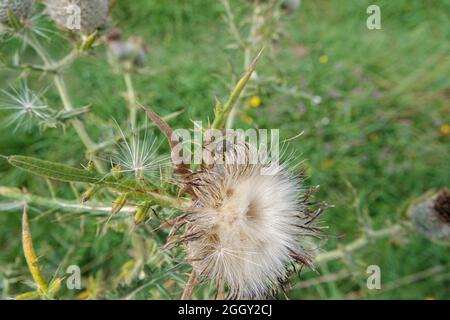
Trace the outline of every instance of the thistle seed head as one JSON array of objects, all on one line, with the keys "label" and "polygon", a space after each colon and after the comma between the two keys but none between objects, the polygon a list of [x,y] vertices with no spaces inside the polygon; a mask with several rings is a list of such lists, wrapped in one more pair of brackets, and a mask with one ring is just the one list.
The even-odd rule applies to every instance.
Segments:
[{"label": "thistle seed head", "polygon": [[253,150],[247,143],[228,146],[224,155],[225,161],[221,164],[212,165],[191,176],[189,182],[195,194],[195,199],[191,208],[186,212],[185,233],[181,240],[186,245],[188,258],[197,274],[207,279],[226,282],[231,297],[241,299],[258,299],[265,298],[285,281],[290,272],[289,267],[295,262],[310,266],[313,259],[311,237],[317,236],[318,228],[313,226],[322,209],[315,212],[310,211],[308,198],[312,193],[306,190],[302,177],[294,176],[282,165],[273,166],[267,171],[267,165],[249,163]]},{"label": "thistle seed head", "polygon": [[296,12],[300,6],[301,2],[301,0],[283,0],[281,6],[288,14],[292,14]]},{"label": "thistle seed head", "polygon": [[124,133],[116,122],[122,139],[118,146],[118,152],[110,157],[113,165],[113,173],[116,175],[131,173],[138,179],[146,177],[154,178],[159,176],[161,170],[170,167],[170,157],[159,156],[158,151],[160,144],[156,138],[148,134],[146,129],[142,138],[136,133],[132,134],[130,138],[126,137]]},{"label": "thistle seed head", "polygon": [[7,24],[9,20],[8,15],[8,10],[11,10],[13,14],[19,18],[23,19],[28,18],[31,14],[33,9],[34,1],[32,0],[0,0],[0,24]]},{"label": "thistle seed head", "polygon": [[44,0],[46,7],[46,11],[48,14],[56,23],[60,28],[83,33],[89,34],[100,28],[104,27],[109,23],[110,0]]},{"label": "thistle seed head", "polygon": [[431,240],[444,241],[450,241],[450,193],[446,188],[437,194],[421,201],[412,208],[411,214],[414,225],[419,232]]},{"label": "thistle seed head", "polygon": [[24,125],[27,130],[34,120],[42,122],[50,119],[52,115],[52,111],[45,102],[43,97],[45,90],[37,92],[30,90],[27,83],[23,82],[20,86],[10,86],[10,91],[0,90],[3,94],[5,98],[0,101],[0,110],[9,110],[13,111],[6,124],[8,126],[16,123],[15,130]]},{"label": "thistle seed head", "polygon": [[109,50],[110,60],[113,62],[117,62],[121,64],[126,68],[141,67],[145,64],[147,56],[148,50],[143,39],[137,36],[133,36],[125,40],[122,37],[121,32],[117,29],[113,29],[106,37],[106,42],[108,46]]}]

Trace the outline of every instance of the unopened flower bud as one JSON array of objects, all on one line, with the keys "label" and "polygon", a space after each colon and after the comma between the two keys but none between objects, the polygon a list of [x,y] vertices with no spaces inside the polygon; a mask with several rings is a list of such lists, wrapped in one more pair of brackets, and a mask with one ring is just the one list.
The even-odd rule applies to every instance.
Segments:
[{"label": "unopened flower bud", "polygon": [[126,203],[128,199],[128,195],[129,194],[125,193],[116,198],[113,202],[112,208],[111,209],[111,213],[114,214],[118,213],[123,207]]},{"label": "unopened flower bud", "polygon": [[83,193],[82,198],[82,203],[84,203],[90,200],[95,193],[100,189],[100,186],[96,185],[94,185]]},{"label": "unopened flower bud", "polygon": [[126,40],[122,38],[121,32],[117,29],[113,29],[106,37],[106,42],[108,46],[111,61],[120,63],[123,67],[128,68],[142,67],[145,63],[147,57],[148,49],[144,42],[142,38],[134,36],[130,37]]},{"label": "unopened flower bud", "polygon": [[112,176],[116,179],[121,179],[123,176],[123,169],[120,165],[116,165],[112,167],[111,172]]},{"label": "unopened flower bud", "polygon": [[95,166],[93,161],[91,160],[90,160],[87,165],[86,168],[87,171],[91,172],[91,173],[95,171]]},{"label": "unopened flower bud", "polygon": [[136,226],[142,223],[146,220],[148,219],[149,215],[150,208],[150,204],[148,203],[143,203],[142,205],[138,206],[137,210],[135,211],[134,218],[134,222]]}]

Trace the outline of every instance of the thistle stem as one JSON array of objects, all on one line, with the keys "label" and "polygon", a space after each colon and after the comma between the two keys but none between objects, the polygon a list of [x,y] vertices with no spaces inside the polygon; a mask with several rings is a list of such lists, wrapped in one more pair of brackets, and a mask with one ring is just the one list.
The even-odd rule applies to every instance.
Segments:
[{"label": "thistle stem", "polygon": [[315,264],[321,264],[336,260],[341,259],[373,242],[373,241],[385,238],[398,234],[405,229],[405,226],[399,224],[395,224],[395,225],[385,228],[378,230],[369,230],[367,234],[340,248],[317,255],[314,261]]},{"label": "thistle stem", "polygon": [[[252,21],[249,34],[247,41],[243,41],[238,31],[237,35],[236,31],[232,30],[237,27],[234,22],[234,18],[229,7],[228,1],[223,1],[225,7],[230,20],[231,20],[230,27],[232,32],[235,36],[236,42],[241,43],[244,49],[244,69],[251,63],[251,49],[257,45],[254,40],[256,36],[257,24],[258,17],[260,13],[259,5],[254,5],[254,9],[252,17]],[[239,108],[239,104],[236,105],[231,111],[227,120],[226,124],[226,128],[229,129],[233,128],[234,122]]]},{"label": "thistle stem", "polygon": [[[75,50],[73,51],[67,56],[57,63],[54,63],[46,50],[41,45],[34,36],[24,36],[23,38],[25,42],[29,44],[42,60],[46,68],[56,71],[53,80],[60,96],[65,110],[70,111],[74,110],[73,105],[69,97],[63,76],[58,72],[60,68],[70,62],[76,57]],[[72,123],[80,139],[87,149],[88,153],[91,153],[96,147],[96,145],[90,137],[85,128],[83,123],[77,119],[73,119]],[[93,160],[96,167],[100,172],[104,172],[103,164],[97,160]]]},{"label": "thistle stem", "polygon": [[181,300],[190,300],[193,291],[197,282],[197,278],[196,274],[194,270],[193,269],[189,277],[188,281],[185,286],[183,293],[181,297]]},{"label": "thistle stem", "polygon": [[[15,188],[0,186],[0,196],[10,199],[21,201],[25,203],[32,203],[41,206],[56,209],[77,212],[92,212],[105,213],[109,214],[111,211],[111,205],[102,203],[81,204],[77,201],[73,201],[56,198],[48,198],[24,192],[19,189]],[[148,191],[144,195],[159,204],[182,210],[190,206],[189,202],[166,195],[162,195]],[[124,212],[133,212],[136,210],[136,206],[124,206],[121,211]]]},{"label": "thistle stem", "polygon": [[60,71],[62,68],[70,64],[77,58],[79,54],[79,50],[77,49],[73,49],[69,54],[60,60],[54,63],[53,64],[51,69],[49,70],[53,70],[56,72]]},{"label": "thistle stem", "polygon": [[124,80],[126,85],[127,93],[127,100],[130,114],[129,117],[132,132],[134,132],[136,128],[137,111],[136,96],[132,80],[131,75],[128,71],[124,75]]},{"label": "thistle stem", "polygon": [[264,49],[263,47],[259,52],[247,68],[247,69],[241,78],[237,83],[231,93],[228,99],[224,105],[222,109],[216,116],[211,126],[214,129],[222,129],[229,115],[233,108],[236,104],[241,94],[252,74],[255,69],[257,63]]}]

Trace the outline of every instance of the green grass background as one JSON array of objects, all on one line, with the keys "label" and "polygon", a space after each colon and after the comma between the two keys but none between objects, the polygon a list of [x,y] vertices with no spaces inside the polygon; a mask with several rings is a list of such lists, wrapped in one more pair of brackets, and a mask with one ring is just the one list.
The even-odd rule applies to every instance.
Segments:
[{"label": "green grass background", "polygon": [[[450,60],[449,55],[450,3],[446,1],[367,1],[363,0],[317,1],[305,0],[297,14],[283,18],[285,36],[274,47],[275,62],[263,56],[257,69],[261,77],[282,76],[283,83],[322,97],[323,102],[315,106],[307,99],[293,97],[278,91],[261,92],[262,106],[250,113],[258,127],[279,128],[282,138],[289,138],[304,130],[303,136],[293,141],[292,146],[304,158],[309,178],[308,184],[321,186],[318,198],[334,205],[323,217],[329,237],[322,250],[331,250],[355,239],[362,234],[361,217],[370,216],[376,229],[405,219],[406,209],[413,199],[430,190],[450,186],[450,136],[441,135],[439,127],[450,122]],[[205,120],[213,115],[214,97],[225,98],[233,78],[230,74],[242,72],[243,52],[227,49],[232,40],[223,18],[224,11],[219,1],[182,0],[170,1],[119,1],[113,12],[114,21],[128,35],[141,35],[151,47],[148,64],[153,74],[133,77],[140,99],[162,115],[182,109],[186,111],[171,123],[176,127],[192,127],[190,120]],[[291,298],[310,299],[348,298],[359,291],[361,298],[398,299],[450,298],[449,247],[439,247],[413,232],[404,239],[385,239],[372,244],[354,256],[318,269],[320,275],[333,274],[344,269],[363,275],[288,292]],[[108,291],[108,285],[130,258],[131,234],[111,231],[97,237],[98,221],[88,213],[79,216],[32,207],[32,229],[36,248],[40,255],[45,274],[50,277],[65,258],[83,267],[83,277],[97,278],[106,289],[98,297],[123,297],[120,290]],[[78,106],[91,104],[92,114],[86,117],[87,129],[97,141],[108,135],[95,123],[110,122],[112,117],[125,122],[127,110],[120,92],[125,90],[122,78],[113,73],[105,58],[104,48],[99,48],[93,55],[80,59],[66,71],[71,97]],[[2,126],[0,130],[0,153],[29,155],[77,166],[85,161],[82,145],[70,126],[62,136],[61,129],[18,131]],[[5,298],[27,290],[28,273],[21,249],[19,211],[0,212],[0,291]],[[0,185],[24,187],[37,194],[48,196],[45,180],[11,168],[0,160]],[[156,269],[150,267],[149,275],[133,286],[149,283],[138,298],[177,298],[182,288],[168,285],[169,278],[159,281]],[[392,289],[377,293],[365,289],[365,271],[368,265],[380,265],[383,284]],[[382,30],[367,30],[366,25],[366,7],[371,4],[380,5],[382,17]],[[447,271],[438,276],[417,277],[417,273],[439,265],[447,266]],[[237,19],[249,11],[245,1],[230,0]],[[0,86],[4,88],[17,77],[17,72],[0,70]],[[55,37],[48,45],[56,57],[68,50]],[[58,184],[57,192],[59,197],[74,198],[68,185]],[[51,106],[59,108],[60,102],[53,87],[46,95]],[[50,82],[31,75],[30,87],[38,89]],[[11,41],[0,46],[2,53],[11,52],[21,44]],[[317,273],[302,271],[301,279],[317,278]],[[62,298],[73,297],[74,293],[63,290]],[[319,57],[328,56],[328,63],[320,64]],[[252,127],[238,119],[239,127]],[[295,274],[292,278],[294,285],[301,280]],[[32,52],[25,49],[25,55],[32,60]],[[0,120],[6,118],[6,113],[0,113]]]}]

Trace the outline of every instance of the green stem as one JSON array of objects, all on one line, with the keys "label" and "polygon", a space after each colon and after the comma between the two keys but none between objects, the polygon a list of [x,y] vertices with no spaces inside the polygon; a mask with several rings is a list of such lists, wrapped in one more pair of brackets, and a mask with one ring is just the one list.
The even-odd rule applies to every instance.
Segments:
[{"label": "green stem", "polygon": [[[255,4],[253,13],[252,18],[252,22],[249,33],[248,40],[244,42],[240,39],[236,38],[236,40],[241,42],[244,47],[244,69],[251,63],[251,51],[252,47],[256,47],[258,45],[252,40],[256,38],[257,22],[260,10],[259,5]],[[236,105],[231,111],[227,120],[226,127],[228,129],[233,128],[235,119],[239,108],[239,104]],[[234,22],[231,26],[235,26]],[[231,16],[232,18],[232,13]]]},{"label": "green stem", "polygon": [[222,110],[216,116],[211,126],[214,129],[219,129],[223,128],[228,117],[233,108],[236,104],[242,92],[251,76],[262,53],[264,48],[259,51],[259,52],[252,62],[250,64],[244,74],[235,86],[228,99],[224,105]]},{"label": "green stem", "polygon": [[[23,38],[35,51],[43,61],[47,69],[58,71],[61,67],[66,64],[69,63],[76,57],[75,50],[73,51],[67,56],[55,64],[52,60],[47,52],[36,39],[34,36],[24,36]],[[58,72],[53,76],[53,80],[60,96],[65,110],[70,111],[74,110],[73,105],[69,97],[63,76]],[[72,123],[76,132],[87,149],[88,153],[92,153],[92,150],[96,150],[96,145],[90,137],[85,128],[83,123],[77,119],[73,119]],[[105,171],[103,164],[95,158],[94,163],[97,169],[101,172]]]},{"label": "green stem", "polygon": [[52,70],[56,72],[58,72],[63,68],[68,65],[69,65],[78,57],[79,53],[80,53],[78,49],[73,49],[70,53],[60,60],[54,63],[51,69],[49,70]]},{"label": "green stem", "polygon": [[321,264],[340,259],[344,258],[354,252],[372,243],[373,241],[378,240],[399,234],[401,231],[405,229],[405,226],[398,224],[382,229],[378,230],[369,230],[367,234],[340,248],[327,252],[317,255],[314,261],[315,264]]},{"label": "green stem", "polygon": [[127,100],[130,114],[129,117],[132,132],[134,132],[136,127],[137,111],[136,96],[130,72],[126,72],[124,75],[125,85],[126,83],[127,95]]},{"label": "green stem", "polygon": [[[30,193],[24,192],[16,188],[0,186],[0,196],[10,199],[22,201],[26,203],[32,203],[36,205],[50,208],[74,212],[94,212],[111,214],[111,204],[99,203],[81,204],[77,201],[64,200],[57,198],[53,199],[39,196]],[[185,209],[190,206],[190,202],[168,196],[159,194],[152,192],[146,192],[146,196],[161,205],[167,205],[180,210]],[[131,213],[136,210],[136,206],[124,206],[121,211]]]},{"label": "green stem", "polygon": [[[239,106],[239,105],[240,104],[236,103],[235,107],[233,107],[228,117],[226,124],[226,128],[229,129],[233,128],[235,119],[238,112]],[[250,63],[251,55],[250,57],[251,51],[250,47],[247,46],[244,52],[244,68],[246,68]],[[243,94],[245,90],[245,88],[242,93],[240,94]]]}]

